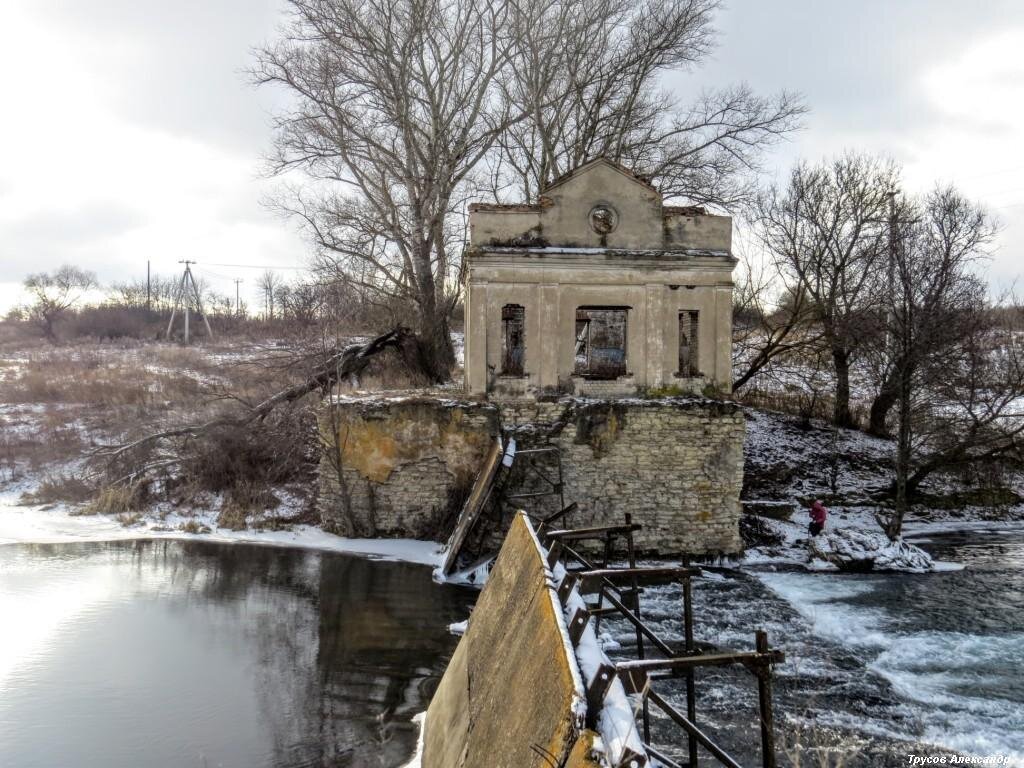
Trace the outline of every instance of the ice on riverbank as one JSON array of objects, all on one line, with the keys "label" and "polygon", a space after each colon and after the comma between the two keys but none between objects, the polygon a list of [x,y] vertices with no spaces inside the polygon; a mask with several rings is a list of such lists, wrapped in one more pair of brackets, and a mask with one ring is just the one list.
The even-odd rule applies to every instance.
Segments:
[{"label": "ice on riverbank", "polygon": [[[407,539],[349,539],[330,534],[315,526],[299,525],[279,531],[217,529],[212,512],[195,516],[171,515],[163,520],[144,520],[127,528],[114,517],[103,515],[72,516],[61,506],[50,509],[37,506],[21,506],[13,493],[2,493],[0,497],[0,544],[23,543],[47,544],[86,541],[103,541],[145,539],[171,539],[198,540],[225,543],[243,543],[325,550],[362,556],[374,559],[417,563],[436,567],[441,563],[440,543]],[[193,520],[201,531],[204,527],[208,532],[188,533],[179,526]]]},{"label": "ice on riverbank", "polygon": [[880,531],[866,531],[854,529],[841,529],[809,538],[807,548],[811,569],[820,563],[829,565],[844,571],[900,571],[914,573],[922,573],[934,570],[935,563],[930,555],[922,549],[899,538],[893,541]]},{"label": "ice on riverbank", "polygon": [[[803,522],[756,517],[758,533],[762,540],[748,547],[743,556],[742,563],[750,566],[773,565],[794,566],[811,570],[873,570],[917,573],[961,569],[962,565],[936,561],[911,541],[915,537],[938,531],[957,530],[956,526],[946,523],[908,522],[905,527],[906,537],[894,543],[882,532],[876,519],[874,508],[836,508],[830,515],[825,532],[812,538]],[[1017,523],[989,523],[985,526],[1000,529],[1015,529],[1021,526]]]}]

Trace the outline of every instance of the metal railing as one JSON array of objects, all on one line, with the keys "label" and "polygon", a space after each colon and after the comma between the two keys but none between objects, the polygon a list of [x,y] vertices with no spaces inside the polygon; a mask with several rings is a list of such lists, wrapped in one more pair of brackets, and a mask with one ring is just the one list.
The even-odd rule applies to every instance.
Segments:
[{"label": "metal railing", "polygon": [[[588,727],[596,727],[596,718],[614,678],[620,679],[627,694],[641,696],[640,715],[646,756],[629,753],[620,757],[619,767],[641,768],[653,760],[667,768],[697,768],[699,746],[728,768],[740,768],[740,764],[697,724],[697,687],[694,673],[697,668],[741,665],[756,678],[763,768],[776,768],[771,679],[773,666],[785,660],[783,652],[769,648],[767,635],[762,629],[755,632],[753,651],[735,651],[697,643],[694,638],[692,579],[703,573],[685,558],[682,566],[637,567],[634,533],[643,528],[627,514],[623,525],[554,529],[552,524],[562,521],[576,508],[573,504],[546,518],[534,521],[541,541],[547,547],[549,567],[562,563],[565,573],[557,593],[564,609],[573,591],[579,592],[586,605],[568,618],[569,639],[576,645],[590,621],[595,621],[595,632],[603,617],[613,616],[626,620],[635,629],[637,660],[602,665],[587,688]],[[683,649],[676,649],[666,642],[643,620],[641,606],[642,586],[682,583],[684,639]],[[650,722],[652,705],[686,733],[688,753],[686,763],[679,763],[651,744]],[[686,712],[682,713],[654,688],[658,681],[671,678],[685,680]],[[624,538],[628,567],[611,568],[616,540]],[[603,561],[598,565],[581,552],[580,542],[598,542]],[[586,599],[596,595],[596,602],[586,603]]]}]

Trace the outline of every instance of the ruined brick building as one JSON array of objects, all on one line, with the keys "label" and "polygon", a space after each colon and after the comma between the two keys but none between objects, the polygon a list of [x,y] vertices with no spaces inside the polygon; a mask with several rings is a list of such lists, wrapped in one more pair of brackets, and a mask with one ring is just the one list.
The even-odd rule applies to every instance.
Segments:
[{"label": "ruined brick building", "polygon": [[599,396],[631,394],[644,390],[674,388],[691,392],[729,388],[732,284],[731,217],[707,214],[703,208],[663,206],[662,195],[650,184],[610,161],[599,158],[548,186],[536,205],[471,205],[471,245],[466,254],[466,388],[469,393],[502,396],[557,392]]},{"label": "ruined brick building", "polygon": [[348,535],[437,537],[449,531],[490,448],[498,437],[558,453],[559,501],[578,503],[575,525],[620,524],[626,511],[645,527],[636,543],[651,553],[734,553],[741,549],[738,525],[743,471],[744,417],[736,405],[716,399],[675,395],[729,391],[732,282],[731,219],[693,207],[666,207],[655,187],[614,163],[597,159],[547,187],[537,205],[476,205],[471,208],[471,241],[465,257],[466,319],[465,398],[452,398],[449,390],[389,398],[378,395],[339,398],[325,409],[320,427],[326,449],[321,467],[321,511],[326,528]]}]

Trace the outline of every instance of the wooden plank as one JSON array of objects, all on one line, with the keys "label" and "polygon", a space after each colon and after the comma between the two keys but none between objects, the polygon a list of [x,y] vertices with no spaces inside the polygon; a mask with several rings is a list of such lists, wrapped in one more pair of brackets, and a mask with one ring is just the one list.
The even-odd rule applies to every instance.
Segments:
[{"label": "wooden plank", "polygon": [[503,453],[502,443],[500,437],[496,437],[485,459],[483,466],[474,483],[472,490],[463,507],[457,524],[446,546],[446,554],[442,569],[443,575],[447,576],[451,574],[466,539],[483,510],[495,481]]}]

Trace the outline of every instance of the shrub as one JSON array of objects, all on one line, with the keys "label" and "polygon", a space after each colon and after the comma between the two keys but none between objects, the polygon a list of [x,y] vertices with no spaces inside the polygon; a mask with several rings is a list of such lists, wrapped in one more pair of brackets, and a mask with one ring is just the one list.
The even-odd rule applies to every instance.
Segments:
[{"label": "shrub", "polygon": [[82,510],[81,514],[114,514],[122,516],[135,512],[145,505],[147,498],[147,491],[142,483],[125,485],[113,485],[102,488],[95,498]]},{"label": "shrub", "polygon": [[21,501],[26,504],[52,504],[60,502],[81,503],[92,497],[94,490],[86,481],[74,475],[61,473],[45,477],[34,491],[22,494]]}]

